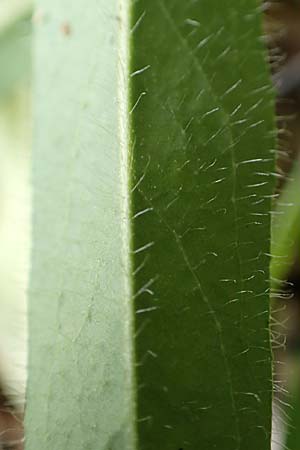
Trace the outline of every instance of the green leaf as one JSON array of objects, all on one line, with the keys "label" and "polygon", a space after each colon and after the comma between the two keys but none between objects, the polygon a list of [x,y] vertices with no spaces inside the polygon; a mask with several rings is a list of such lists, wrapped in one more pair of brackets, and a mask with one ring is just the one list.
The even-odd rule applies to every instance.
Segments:
[{"label": "green leaf", "polygon": [[289,271],[295,260],[296,253],[299,253],[299,245],[300,213],[299,195],[300,193],[300,177],[299,162],[297,161],[294,168],[291,173],[285,187],[278,200],[276,206],[273,216],[272,231],[272,250],[271,275],[275,284],[287,277]]},{"label": "green leaf", "polygon": [[261,17],[256,1],[190,1],[145,0],[126,2],[89,1],[43,0],[40,4],[47,19],[36,29],[35,98],[36,133],[33,160],[34,205],[32,270],[29,307],[30,345],[28,400],[26,424],[28,450],[74,449],[79,450],[177,450],[181,449],[266,450],[270,448],[271,412],[271,355],[269,337],[269,279],[270,216],[274,163],[271,150],[274,144],[273,99],[261,41]]}]

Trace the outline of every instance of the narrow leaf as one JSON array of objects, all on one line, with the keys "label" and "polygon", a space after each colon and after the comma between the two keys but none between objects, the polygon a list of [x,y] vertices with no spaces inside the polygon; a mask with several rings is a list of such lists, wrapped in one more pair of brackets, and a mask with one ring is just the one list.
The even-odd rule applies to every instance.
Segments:
[{"label": "narrow leaf", "polygon": [[34,205],[32,273],[30,295],[30,349],[27,424],[27,449],[146,450],[212,449],[233,450],[270,450],[271,414],[271,363],[268,292],[269,286],[270,220],[273,162],[273,100],[260,37],[261,19],[256,0],[241,1],[238,6],[231,1],[122,1],[92,1],[42,0],[40,4],[47,18],[36,30],[36,126],[33,162]]}]

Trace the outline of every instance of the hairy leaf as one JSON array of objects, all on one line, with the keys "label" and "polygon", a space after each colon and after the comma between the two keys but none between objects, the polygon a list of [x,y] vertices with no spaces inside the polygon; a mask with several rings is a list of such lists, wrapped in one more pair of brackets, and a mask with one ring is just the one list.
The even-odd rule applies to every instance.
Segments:
[{"label": "hairy leaf", "polygon": [[36,34],[36,126],[33,171],[34,194],[33,253],[30,298],[30,347],[27,425],[27,449],[130,450],[177,450],[181,449],[266,450],[270,448],[271,408],[271,355],[269,337],[269,308],[270,200],[272,193],[273,102],[260,34],[260,12],[255,1],[147,1],[100,1],[40,0],[46,19],[39,25]]}]

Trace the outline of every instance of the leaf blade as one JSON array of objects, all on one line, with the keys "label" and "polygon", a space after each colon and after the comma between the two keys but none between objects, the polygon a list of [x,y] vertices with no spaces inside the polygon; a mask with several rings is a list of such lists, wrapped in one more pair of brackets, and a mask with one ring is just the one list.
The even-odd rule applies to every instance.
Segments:
[{"label": "leaf blade", "polygon": [[[248,61],[242,59],[246,37],[242,35],[237,40],[242,14],[235,16],[235,8],[230,1],[218,5],[206,2],[201,4],[154,2],[150,6],[143,1],[136,4],[133,21],[132,73],[150,67],[135,78],[132,92],[134,160],[136,164],[133,186],[138,186],[133,195],[133,214],[149,211],[133,229],[135,267],[141,266],[147,253],[148,261],[136,277],[135,290],[143,293],[137,300],[137,329],[142,328],[148,314],[149,323],[137,345],[138,365],[137,376],[144,385],[143,394],[138,401],[138,418],[149,418],[139,423],[139,434],[144,449],[160,448],[171,449],[189,445],[193,448],[268,448],[270,444],[271,362],[268,344],[264,347],[261,342],[268,342],[268,240],[271,185],[266,180],[274,164],[269,151],[274,139],[267,137],[268,125],[264,125],[264,120],[272,122],[272,115],[266,115],[269,106],[259,107],[262,95],[256,91],[261,82],[258,76],[248,77],[249,68],[253,73],[258,53],[252,47]],[[253,34],[258,33],[257,20],[251,5],[242,4],[243,12],[252,10]],[[221,29],[218,15],[229,18]],[[256,42],[247,27],[247,42]],[[144,288],[153,279],[152,295]],[[148,348],[157,358],[144,358]],[[270,95],[267,91],[263,100],[267,105]],[[143,254],[137,251],[152,243]],[[191,368],[191,361],[197,361],[197,366]],[[165,45],[166,34],[171,45]],[[144,52],[138,45],[143,42]]]},{"label": "leaf blade", "polygon": [[[69,9],[56,0],[46,4],[52,20],[39,31],[37,52],[39,76],[37,90],[37,117],[43,119],[38,128],[34,170],[35,190],[34,246],[31,294],[31,342],[29,400],[27,416],[28,448],[37,450],[43,441],[44,448],[128,448],[172,450],[182,448],[266,449],[270,448],[271,408],[271,355],[269,337],[268,280],[271,182],[265,180],[274,164],[269,152],[274,140],[270,133],[273,123],[270,85],[266,69],[254,74],[254,66],[264,63],[256,2],[242,2],[242,16],[231,2],[215,3],[173,2],[172,6],[158,1],[130,3],[132,17],[130,30],[126,10],[119,14],[117,3],[95,5],[86,11],[83,2]],[[68,12],[68,35],[59,36],[60,21]],[[122,49],[121,76],[118,72],[119,45]],[[119,21],[126,41],[119,44]],[[46,104],[42,94],[51,90],[53,94]],[[39,358],[46,348],[49,353],[49,361]],[[97,341],[101,343],[104,353],[98,353]],[[95,11],[101,11],[101,28]],[[32,341],[34,336],[42,336],[39,342]],[[47,142],[47,130],[54,130]],[[67,411],[60,409],[62,398]],[[44,330],[46,309],[48,328]],[[86,376],[90,384],[83,388]],[[57,114],[57,104],[64,105]]]}]

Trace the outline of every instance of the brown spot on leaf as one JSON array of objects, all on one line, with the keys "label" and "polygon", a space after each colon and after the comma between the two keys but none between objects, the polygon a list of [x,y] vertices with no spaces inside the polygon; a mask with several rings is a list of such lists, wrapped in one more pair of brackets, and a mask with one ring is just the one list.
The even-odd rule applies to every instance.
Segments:
[{"label": "brown spot on leaf", "polygon": [[61,31],[64,36],[70,36],[71,34],[71,27],[70,23],[66,22],[62,23],[61,27]]}]

